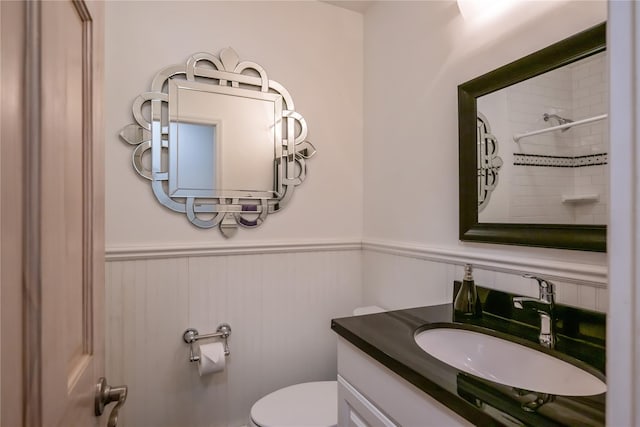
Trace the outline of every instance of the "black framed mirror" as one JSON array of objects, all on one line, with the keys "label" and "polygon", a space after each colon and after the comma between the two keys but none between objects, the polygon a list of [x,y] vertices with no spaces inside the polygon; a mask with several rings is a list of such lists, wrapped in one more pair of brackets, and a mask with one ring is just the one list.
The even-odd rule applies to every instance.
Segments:
[{"label": "black framed mirror", "polygon": [[[530,124],[521,124],[521,129],[512,126],[508,138],[496,138],[496,127],[487,113],[479,111],[478,106],[491,96],[537,79],[546,79],[550,72],[558,73],[564,67],[573,67],[576,75],[584,72],[575,70],[582,61],[600,62],[604,70],[599,85],[606,90],[606,58],[600,57],[606,54],[606,24],[602,23],[458,86],[459,154],[459,239],[465,241],[606,252],[606,204],[608,193],[606,177],[608,142],[587,146],[584,141],[597,139],[594,131],[578,130],[583,124],[591,126],[599,122],[601,138],[607,138],[606,122],[607,94],[600,94],[601,103],[597,108],[606,110],[595,113],[587,108],[574,108],[570,120],[557,101],[549,102],[536,113],[538,130]],[[489,220],[480,212],[498,200],[496,188],[508,188],[504,181],[519,182],[525,180],[520,176],[506,175],[507,180],[499,176],[506,167],[519,168],[517,173],[521,175],[527,167],[546,180],[549,185],[561,188],[559,176],[581,176],[597,171],[602,177],[603,195],[596,191],[562,190],[569,194],[553,195],[553,203],[547,204],[535,195],[512,197],[516,200],[526,200],[532,205],[520,207],[521,211],[536,211],[545,203],[543,210],[555,210],[561,213],[599,209],[600,215],[593,215],[590,223],[579,221],[586,216],[580,214],[577,223],[565,220],[566,216],[559,220],[544,218],[539,222],[531,219],[535,216],[521,215],[527,220],[519,221],[517,216]],[[554,145],[547,141],[551,136],[565,144],[550,155],[546,151]],[[518,110],[507,104],[501,110],[509,112]],[[588,136],[574,137],[577,142],[569,143],[571,134]],[[526,95],[525,99],[542,98],[538,94]],[[566,86],[580,87],[581,83],[567,83]],[[508,210],[517,211],[512,202]],[[559,93],[564,90],[552,88],[548,89]],[[593,64],[583,66],[592,70]],[[589,180],[576,178],[581,183]]]}]

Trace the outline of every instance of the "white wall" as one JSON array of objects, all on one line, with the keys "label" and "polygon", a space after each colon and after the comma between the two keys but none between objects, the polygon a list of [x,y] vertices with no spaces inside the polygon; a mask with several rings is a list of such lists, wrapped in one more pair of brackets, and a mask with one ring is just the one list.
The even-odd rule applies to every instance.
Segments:
[{"label": "white wall", "polygon": [[[359,14],[319,2],[144,2],[106,2],[106,131],[107,351],[107,373],[110,383],[128,383],[130,394],[119,424],[130,427],[235,426],[246,424],[252,402],[276,389],[296,382],[336,378],[335,337],[330,328],[330,318],[348,315],[361,302],[362,168],[362,132],[363,18]],[[217,229],[203,230],[190,225],[185,215],[171,212],[155,201],[148,181],[140,178],[131,167],[131,147],[118,139],[119,129],[132,122],[131,103],[137,95],[148,90],[152,77],[160,68],[185,61],[192,53],[204,51],[216,54],[231,45],[242,59],[263,65],[269,77],[285,86],[310,127],[308,138],[319,151],[308,163],[307,180],[296,189],[292,202],[254,231],[241,229],[232,240],[225,240]],[[188,347],[181,339],[186,327],[194,327],[203,333],[211,333],[221,321],[232,325],[231,353],[225,373],[200,379],[196,367],[188,363]]]},{"label": "white wall", "polygon": [[[533,284],[517,277],[522,270],[545,273],[559,283],[559,301],[605,312],[607,305],[605,254],[462,243],[458,242],[457,85],[604,20],[604,5],[596,2],[536,2],[535,11],[519,14],[530,21],[510,17],[492,31],[464,23],[453,1],[434,2],[374,2],[363,19],[358,14],[318,2],[108,2],[106,8],[106,90],[108,367],[110,383],[129,382],[131,395],[123,414],[123,425],[132,427],[209,426],[237,426],[243,423],[255,398],[291,382],[329,378],[336,374],[329,318],[347,314],[354,305],[373,302],[392,309],[450,301],[452,280],[462,278],[461,263],[473,262],[478,284],[534,295]],[[319,152],[309,163],[308,179],[297,190],[291,204],[256,230],[241,230],[232,241],[225,241],[216,230],[197,230],[181,215],[170,212],[155,202],[148,184],[134,173],[129,161],[132,149],[117,138],[118,129],[131,122],[131,101],[147,89],[154,72],[197,51],[216,52],[230,45],[245,59],[257,62],[289,90],[309,125],[309,137]],[[228,369],[223,375],[200,379],[186,361],[187,349],[180,336],[188,325],[207,333],[225,320],[234,327]],[[292,326],[286,333],[272,329],[280,323]]]},{"label": "white wall", "polygon": [[[463,276],[454,266],[471,260],[479,269],[477,282],[495,287],[504,282],[526,292],[530,285],[517,277],[524,271],[548,274],[558,282],[569,284],[576,289],[585,282],[591,288],[581,304],[577,294],[564,302],[602,309],[606,307],[606,254],[458,242],[458,168],[457,85],[606,20],[606,3],[602,1],[543,2],[529,1],[513,8],[492,22],[464,21],[454,1],[434,2],[376,2],[366,11],[365,31],[364,236],[364,248],[376,254],[364,253],[363,276],[366,302],[392,306],[419,305],[436,301],[448,301],[451,279]],[[600,294],[599,302],[587,303],[586,299]],[[578,271],[592,271],[591,277],[582,277]],[[384,280],[395,275],[400,273],[402,280]],[[399,264],[414,266],[410,270],[397,268]]]},{"label": "white wall", "polygon": [[204,51],[217,54],[228,45],[234,48],[242,60],[254,61],[264,67],[269,77],[285,86],[292,95],[297,110],[307,120],[309,131],[308,138],[317,148],[317,155],[309,160],[307,178],[296,190],[293,198],[283,211],[268,217],[264,225],[256,230],[240,229],[233,243],[307,239],[360,238],[362,225],[362,37],[362,15],[318,2],[144,2],[108,2],[106,9],[106,159],[107,249],[134,246],[213,244],[226,242],[217,229],[202,230],[192,226],[185,216],[166,209],[155,200],[149,182],[135,174],[130,161],[132,147],[118,139],[119,129],[132,122],[131,105],[136,96],[150,89],[151,80],[157,71],[171,64],[182,63],[193,53]]},{"label": "white wall", "polygon": [[640,171],[640,128],[637,123],[640,116],[640,69],[637,65],[640,61],[640,46],[637,42],[640,29],[640,5],[636,2],[611,1],[609,5],[610,19],[607,34],[610,45],[610,125],[609,134],[612,142],[611,153],[612,166],[610,170],[611,200],[609,211],[611,222],[609,237],[611,248],[609,253],[611,309],[608,316],[607,329],[607,418],[607,426],[635,426],[640,424],[640,350],[638,332],[640,328],[640,277],[638,269],[640,262],[640,240],[637,232],[640,228],[640,190],[638,178]]}]

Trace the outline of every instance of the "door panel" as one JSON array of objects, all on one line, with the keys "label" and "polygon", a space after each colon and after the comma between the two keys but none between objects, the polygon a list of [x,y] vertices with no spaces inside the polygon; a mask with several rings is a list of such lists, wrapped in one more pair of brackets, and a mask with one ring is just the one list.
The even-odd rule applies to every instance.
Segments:
[{"label": "door panel", "polygon": [[104,375],[103,345],[95,345],[103,341],[103,226],[101,149],[102,145],[101,126],[96,121],[100,113],[100,75],[101,43],[100,30],[101,4],[76,1],[45,2],[41,2],[41,97],[41,153],[42,158],[41,179],[42,333],[42,416],[44,425],[61,426],[77,425],[88,426],[96,424],[98,420],[93,413],[93,400],[97,379]]},{"label": "door panel", "polygon": [[[26,36],[19,48],[23,53],[5,62],[3,52],[2,75],[9,69],[21,68],[25,82],[16,89],[22,104],[9,102],[9,98],[2,96],[2,165],[6,162],[5,154],[16,154],[12,168],[2,170],[1,201],[7,197],[18,200],[16,205],[24,207],[23,215],[17,216],[5,205],[1,205],[2,263],[2,374],[2,425],[49,426],[95,426],[106,423],[106,417],[98,418],[94,415],[94,397],[98,378],[104,375],[104,213],[102,97],[103,41],[102,2],[64,1],[1,2],[3,51],[9,38],[4,27],[6,19],[15,19],[14,30]],[[18,229],[26,248],[11,255],[20,259],[11,269],[3,267],[13,260],[5,249],[5,236]],[[5,310],[5,290],[16,290],[18,304],[15,313]],[[20,282],[4,280],[9,273],[18,269],[22,271]],[[15,321],[21,334],[6,332],[5,321]],[[17,134],[24,128],[23,138],[5,138],[5,127]],[[8,125],[5,121],[11,111],[17,113],[17,121]],[[20,397],[15,396],[8,378],[19,379],[15,387]],[[20,364],[11,355],[16,346]],[[19,404],[7,411],[7,401]],[[14,187],[7,184],[7,178],[17,183]],[[9,358],[15,365],[4,363]],[[19,374],[11,376],[11,368]]]},{"label": "door panel", "polygon": [[[73,2],[42,2],[43,57],[42,78],[42,175],[41,216],[43,354],[43,390],[53,396],[61,396],[71,394],[79,378],[92,368],[91,359],[93,352],[85,332],[92,333],[93,327],[87,321],[91,314],[91,307],[85,296],[91,284],[84,281],[85,260],[84,256],[83,223],[90,220],[88,205],[85,196],[83,149],[86,142],[83,133],[84,124],[83,63],[86,54],[83,50],[83,23]],[[61,409],[44,394],[44,419],[59,419]]]},{"label": "door panel", "polygon": [[23,168],[24,112],[24,94],[25,72],[23,64],[25,41],[24,33],[25,11],[22,3],[2,1],[0,5],[0,96],[1,103],[0,126],[0,306],[1,361],[0,366],[1,409],[0,426],[23,426],[23,350],[22,343],[23,335],[22,302],[23,250],[23,201],[24,189],[22,179]]}]

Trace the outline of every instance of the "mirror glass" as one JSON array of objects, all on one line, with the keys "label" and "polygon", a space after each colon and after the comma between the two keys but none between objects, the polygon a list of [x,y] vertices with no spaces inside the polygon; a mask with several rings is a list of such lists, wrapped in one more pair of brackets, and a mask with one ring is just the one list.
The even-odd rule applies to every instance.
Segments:
[{"label": "mirror glass", "polygon": [[159,203],[176,212],[184,213],[192,224],[201,228],[219,227],[225,237],[235,234],[238,226],[248,228],[260,226],[268,214],[279,211],[291,199],[294,188],[302,183],[306,176],[306,160],[315,155],[315,148],[307,139],[307,122],[295,109],[291,96],[281,84],[268,78],[265,69],[253,62],[240,61],[234,50],[228,47],[217,56],[207,53],[195,53],[182,65],[173,65],[160,70],[153,79],[150,91],[142,93],[134,101],[132,110],[135,123],[125,126],[120,133],[122,139],[135,147],[132,154],[134,168],[139,175],[151,181],[151,189]]},{"label": "mirror glass", "polygon": [[460,85],[458,89],[459,120],[460,240],[596,251],[606,251],[608,151],[608,79],[606,73],[606,27],[603,23]]},{"label": "mirror glass", "polygon": [[234,197],[240,193],[245,197],[274,197],[275,180],[273,163],[277,141],[275,130],[278,118],[282,116],[282,95],[239,89],[227,94],[214,85],[172,79],[169,83],[169,194],[173,197]]},{"label": "mirror glass", "polygon": [[478,121],[483,120],[484,131],[478,133],[478,144],[480,165],[478,182],[491,189],[490,197],[482,196],[490,192],[483,188],[479,193],[479,222],[563,224],[606,224],[608,191],[607,168],[608,139],[606,118],[608,93],[606,74],[606,52],[602,52],[543,74],[477,98]]}]

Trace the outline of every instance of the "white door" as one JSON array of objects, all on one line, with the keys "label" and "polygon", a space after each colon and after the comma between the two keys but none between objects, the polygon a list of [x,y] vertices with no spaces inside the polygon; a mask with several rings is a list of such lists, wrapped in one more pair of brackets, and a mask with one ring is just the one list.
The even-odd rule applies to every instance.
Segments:
[{"label": "white door", "polygon": [[[97,426],[106,424],[111,406],[101,418],[95,415],[96,385],[104,373],[104,212],[102,119],[103,3],[78,0],[49,1],[1,2],[2,80],[2,108],[0,165],[2,197],[15,202],[1,205],[2,273],[2,372],[2,400],[0,423],[4,426]],[[126,396],[124,389],[106,389],[102,396],[110,400]],[[10,328],[6,321],[12,322],[18,332]],[[5,79],[14,79],[14,88]]]}]

